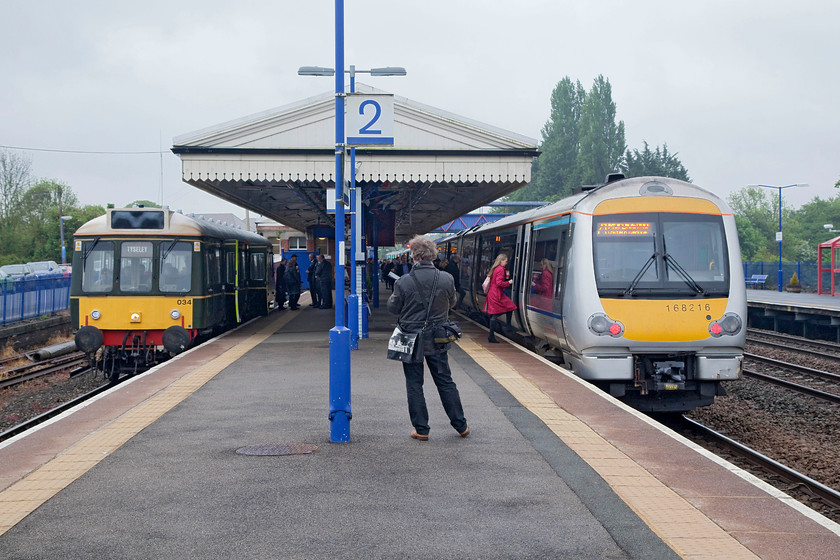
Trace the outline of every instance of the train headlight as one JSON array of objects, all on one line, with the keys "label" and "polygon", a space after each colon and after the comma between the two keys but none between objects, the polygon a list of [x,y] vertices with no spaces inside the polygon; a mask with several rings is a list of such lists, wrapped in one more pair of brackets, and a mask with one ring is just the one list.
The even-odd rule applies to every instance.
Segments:
[{"label": "train headlight", "polygon": [[597,313],[590,316],[588,323],[588,327],[590,331],[599,336],[608,336],[617,337],[622,335],[624,331],[624,327],[620,322],[612,320],[603,313]]},{"label": "train headlight", "polygon": [[734,335],[740,332],[743,324],[741,318],[736,313],[726,313],[722,318],[711,323],[709,327],[709,331],[712,336],[719,337],[725,335]]},{"label": "train headlight", "polygon": [[130,321],[134,323],[137,323],[141,321],[141,314],[138,312],[132,312],[130,316]]},{"label": "train headlight", "polygon": [[170,316],[173,320],[177,320],[181,315],[180,311],[176,309],[174,309],[170,312]]},{"label": "train headlight", "polygon": [[93,310],[92,312],[91,310],[90,317],[95,320],[96,320],[100,319],[101,315],[101,312],[98,310]]}]

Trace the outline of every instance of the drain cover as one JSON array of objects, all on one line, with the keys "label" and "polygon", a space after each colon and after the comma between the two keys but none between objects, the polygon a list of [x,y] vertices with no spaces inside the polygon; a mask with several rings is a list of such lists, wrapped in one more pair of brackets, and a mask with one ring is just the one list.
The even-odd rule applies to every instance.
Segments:
[{"label": "drain cover", "polygon": [[318,446],[310,444],[295,443],[293,444],[268,444],[248,446],[243,447],[236,450],[237,454],[256,456],[281,456],[288,455],[309,454],[319,449]]}]

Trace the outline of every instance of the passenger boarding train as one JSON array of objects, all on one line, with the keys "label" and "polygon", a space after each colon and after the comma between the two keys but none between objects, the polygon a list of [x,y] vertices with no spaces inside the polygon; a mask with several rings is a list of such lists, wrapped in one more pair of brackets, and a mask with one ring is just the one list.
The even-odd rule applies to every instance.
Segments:
[{"label": "passenger boarding train", "polygon": [[725,394],[720,382],[741,377],[745,338],[746,294],[734,216],[724,201],[709,192],[687,182],[662,177],[625,178],[617,173],[601,186],[589,188],[555,203],[504,218],[438,241],[444,259],[455,252],[461,256],[460,283],[466,294],[463,304],[478,316],[486,299],[481,285],[496,255],[506,251],[513,283],[509,294],[518,307],[512,317],[512,326],[544,354],[557,353],[574,373],[638,409],[653,412],[685,411],[711,404],[716,395]]},{"label": "passenger boarding train", "polygon": [[271,244],[262,236],[209,221],[195,219],[167,209],[153,208],[108,209],[107,214],[86,223],[75,232],[71,282],[71,315],[77,347],[90,355],[94,364],[106,372],[113,382],[123,372],[136,372],[190,347],[198,337],[219,332],[257,316],[267,314],[275,291]]}]

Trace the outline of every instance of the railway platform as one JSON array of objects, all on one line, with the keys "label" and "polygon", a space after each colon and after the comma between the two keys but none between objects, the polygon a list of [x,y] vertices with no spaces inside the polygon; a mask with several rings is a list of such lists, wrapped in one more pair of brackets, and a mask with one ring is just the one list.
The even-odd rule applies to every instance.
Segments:
[{"label": "railway platform", "polygon": [[448,354],[472,433],[463,439],[450,427],[428,375],[426,393],[432,429],[428,443],[411,439],[401,365],[385,359],[385,347],[395,319],[380,306],[370,323],[370,335],[352,355],[352,397],[351,444],[330,444],[328,414],[329,330],[335,322],[333,312],[308,307],[304,299],[301,311],[280,310],[139,375],[32,432],[0,444],[0,557],[5,558],[476,558],[726,558],[840,558],[840,527],[738,469],[718,459],[555,366],[508,343],[487,344],[485,329],[462,319],[463,338]]}]

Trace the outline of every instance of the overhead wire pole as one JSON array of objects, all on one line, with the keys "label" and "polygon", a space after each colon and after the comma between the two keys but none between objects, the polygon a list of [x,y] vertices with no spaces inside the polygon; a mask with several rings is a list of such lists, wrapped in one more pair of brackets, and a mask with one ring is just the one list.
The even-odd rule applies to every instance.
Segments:
[{"label": "overhead wire pole", "polygon": [[[345,95],[344,88],[344,71],[335,71],[335,145],[336,167],[335,178],[336,200],[335,225],[335,251],[337,256],[335,270],[335,325],[329,332],[330,345],[329,398],[330,442],[345,443],[350,441],[351,397],[350,388],[351,375],[350,368],[350,332],[344,323],[344,281],[345,235],[344,190],[343,164],[345,147],[344,110]],[[344,69],[344,0],[335,0],[335,69]]]}]

